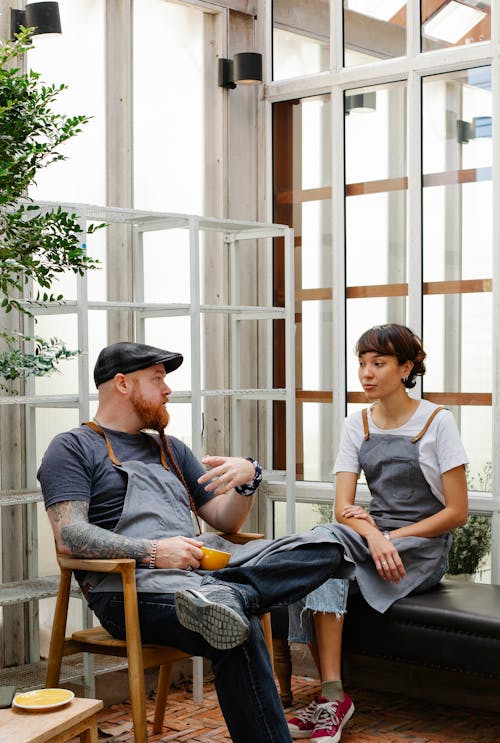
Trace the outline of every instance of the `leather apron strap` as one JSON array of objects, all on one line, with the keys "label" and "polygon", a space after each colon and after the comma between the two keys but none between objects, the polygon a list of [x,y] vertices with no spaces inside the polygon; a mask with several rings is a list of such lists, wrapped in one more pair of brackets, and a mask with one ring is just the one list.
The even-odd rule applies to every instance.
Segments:
[{"label": "leather apron strap", "polygon": [[364,433],[364,440],[368,442],[369,436],[368,416],[367,413],[368,409],[364,408],[366,409],[362,409],[362,417]]},{"label": "leather apron strap", "polygon": [[[428,429],[432,422],[436,416],[440,411],[445,409],[443,405],[439,407],[437,407],[429,417],[421,430],[416,436],[411,439],[411,443],[417,443],[424,435]],[[368,411],[368,409],[366,408],[362,410],[362,418],[364,434],[364,440],[367,441],[369,440]]]},{"label": "leather apron strap", "polygon": [[420,432],[414,437],[411,440],[412,443],[417,443],[421,439],[428,429],[432,422],[436,416],[440,411],[446,409],[442,406],[437,407],[429,417]]},{"label": "leather apron strap", "polygon": [[[110,459],[115,466],[121,467],[122,463],[115,456],[113,448],[109,439],[102,427],[94,421],[87,421],[82,424],[88,426],[105,440],[108,454]],[[193,513],[197,524],[198,534],[202,533],[201,525],[194,501],[189,488],[183,477],[181,481],[184,486],[188,494],[191,509]],[[148,438],[159,450],[161,464],[166,470],[171,471],[168,465],[165,453],[163,448],[158,441],[149,435]],[[178,465],[174,464],[174,470],[177,476]],[[176,479],[180,479],[178,475]],[[173,456],[170,451],[170,456]]]}]

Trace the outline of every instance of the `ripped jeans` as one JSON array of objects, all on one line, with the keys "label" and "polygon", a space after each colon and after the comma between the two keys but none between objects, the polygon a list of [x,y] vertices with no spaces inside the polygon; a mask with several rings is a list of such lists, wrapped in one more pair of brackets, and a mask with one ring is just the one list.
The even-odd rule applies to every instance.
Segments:
[{"label": "ripped jeans", "polygon": [[[298,601],[288,606],[289,618],[289,632],[288,639],[290,643],[312,644],[316,642],[314,615],[317,612],[334,614],[339,617],[346,613],[347,601],[349,591],[359,591],[357,582],[353,580],[332,578],[327,580],[317,588]],[[437,585],[448,569],[447,552],[441,562],[433,573],[424,580],[422,584],[412,592],[413,594],[422,593]]]},{"label": "ripped jeans", "polygon": [[315,612],[331,613],[340,616],[345,614],[350,581],[346,579],[329,579],[305,597],[289,606],[289,642],[309,644],[315,642],[314,616]]}]

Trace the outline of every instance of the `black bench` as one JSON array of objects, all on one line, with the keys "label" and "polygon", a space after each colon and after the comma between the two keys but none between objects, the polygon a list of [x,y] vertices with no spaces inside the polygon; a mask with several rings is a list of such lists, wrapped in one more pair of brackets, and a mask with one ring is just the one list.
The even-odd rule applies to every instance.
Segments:
[{"label": "black bench", "polygon": [[[461,705],[498,712],[500,708],[500,586],[451,581],[445,579],[431,591],[399,600],[383,615],[370,608],[359,594],[352,593],[349,597],[343,640],[343,680],[347,686],[402,693],[406,695],[456,705]],[[283,703],[287,706],[291,701],[290,681],[291,660],[286,648],[287,610],[279,609],[272,613],[275,662]]]}]

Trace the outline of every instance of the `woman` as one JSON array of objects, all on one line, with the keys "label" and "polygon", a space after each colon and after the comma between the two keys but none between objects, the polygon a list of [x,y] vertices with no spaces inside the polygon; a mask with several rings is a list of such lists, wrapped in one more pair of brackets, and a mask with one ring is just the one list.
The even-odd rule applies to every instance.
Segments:
[{"label": "woman", "polygon": [[[371,328],[360,337],[356,349],[359,360],[359,378],[371,407],[348,417],[345,422],[334,470],[336,477],[335,513],[337,524],[318,526],[333,532],[344,546],[346,557],[354,563],[356,585],[370,605],[383,613],[395,600],[412,592],[425,590],[436,584],[446,572],[451,530],[467,521],[466,457],[452,413],[430,402],[409,397],[406,390],[414,387],[416,376],[425,374],[425,354],[420,339],[404,326],[392,323]],[[343,692],[341,678],[341,650],[343,619],[346,607],[348,580],[333,579],[319,587],[301,603],[290,607],[290,642],[309,642],[322,680],[321,696],[287,722],[293,738],[308,738],[320,743],[338,743],[344,725],[354,712],[352,700]],[[354,505],[357,481],[362,468],[372,497],[369,515],[362,507]]]}]

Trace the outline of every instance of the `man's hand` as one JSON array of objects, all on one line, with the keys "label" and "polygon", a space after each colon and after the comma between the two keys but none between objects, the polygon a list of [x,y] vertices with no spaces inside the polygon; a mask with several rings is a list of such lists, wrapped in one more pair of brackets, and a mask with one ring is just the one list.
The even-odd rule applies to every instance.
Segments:
[{"label": "man's hand", "polygon": [[236,487],[252,482],[255,476],[255,469],[251,461],[244,458],[237,457],[206,456],[200,461],[210,469],[198,479],[198,483],[203,484],[207,483],[204,489],[210,492],[214,491],[216,495],[224,494]]},{"label": "man's hand", "polygon": [[203,555],[201,548],[202,542],[190,537],[178,536],[174,537],[161,539],[157,541],[156,563],[156,568],[198,569]]}]

